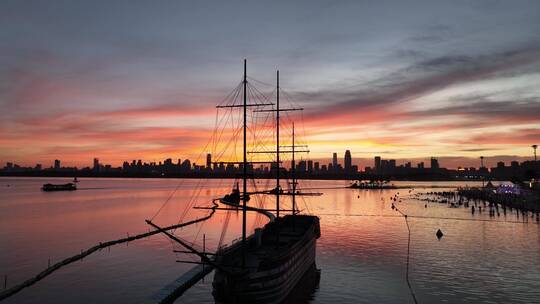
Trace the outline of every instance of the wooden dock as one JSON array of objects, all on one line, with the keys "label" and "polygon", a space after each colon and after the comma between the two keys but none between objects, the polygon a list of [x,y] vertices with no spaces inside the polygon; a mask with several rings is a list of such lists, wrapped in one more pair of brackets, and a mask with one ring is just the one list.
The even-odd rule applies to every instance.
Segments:
[{"label": "wooden dock", "polygon": [[194,285],[213,270],[213,266],[207,264],[203,265],[202,264],[194,267],[182,275],[166,286],[154,295],[152,297],[148,303],[171,304],[187,290]]}]

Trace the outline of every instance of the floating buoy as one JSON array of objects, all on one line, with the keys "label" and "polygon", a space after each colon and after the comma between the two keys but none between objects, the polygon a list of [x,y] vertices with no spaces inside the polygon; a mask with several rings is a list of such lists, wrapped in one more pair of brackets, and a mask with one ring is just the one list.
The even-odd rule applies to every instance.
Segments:
[{"label": "floating buoy", "polygon": [[444,235],[443,233],[439,228],[438,231],[436,233],[437,238],[440,240],[443,236]]}]

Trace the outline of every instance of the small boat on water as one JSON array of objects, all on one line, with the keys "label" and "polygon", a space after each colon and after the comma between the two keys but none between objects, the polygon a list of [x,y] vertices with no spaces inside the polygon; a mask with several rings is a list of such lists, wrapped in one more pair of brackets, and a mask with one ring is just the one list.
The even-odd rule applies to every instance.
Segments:
[{"label": "small boat on water", "polygon": [[376,181],[370,180],[372,181],[357,181],[348,186],[348,188],[355,189],[397,189],[397,187],[396,186],[392,184],[388,184],[388,181]]},{"label": "small boat on water", "polygon": [[47,183],[42,186],[42,191],[47,191],[45,192],[54,191],[70,191],[77,190],[77,188],[75,184],[74,183],[58,184],[53,184]]},{"label": "small boat on water", "polygon": [[[233,188],[232,192],[229,194],[225,195],[223,199],[233,205],[237,205],[239,206],[242,199],[241,193],[240,192],[238,183],[237,183],[235,188]],[[249,195],[247,195],[246,200],[247,201],[249,201]]]}]

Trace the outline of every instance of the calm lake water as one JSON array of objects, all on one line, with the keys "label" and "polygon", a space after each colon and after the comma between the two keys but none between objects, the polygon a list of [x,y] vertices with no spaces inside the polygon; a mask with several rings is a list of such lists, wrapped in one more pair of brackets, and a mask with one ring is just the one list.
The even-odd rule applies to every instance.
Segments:
[{"label": "calm lake water", "polygon": [[[408,231],[404,218],[391,208],[391,198],[399,193],[398,208],[408,215],[421,216],[408,218],[411,233],[409,274],[412,287],[419,303],[540,303],[540,227],[534,218],[525,219],[513,212],[491,218],[487,212],[471,214],[467,208],[449,208],[446,204],[428,203],[418,200],[418,193],[450,189],[466,184],[446,182],[398,182],[415,189],[377,190],[356,190],[339,188],[349,184],[343,181],[301,181],[302,187],[325,188],[323,196],[297,199],[301,210],[320,216],[322,235],[317,244],[317,268],[321,270],[319,286],[310,290],[297,302],[324,303],[413,303],[405,278],[407,255]],[[40,191],[41,184],[48,182],[62,183],[70,179],[0,178],[0,277],[8,276],[7,285],[11,286],[33,276],[51,264],[102,242],[149,231],[144,219],[152,218],[156,223],[165,226],[203,216],[209,211],[191,208],[195,206],[210,206],[211,199],[227,193],[232,188],[233,180],[121,179],[81,179],[79,190],[72,192],[45,193]],[[5,301],[11,303],[152,303],[151,298],[161,289],[194,265],[176,262],[176,260],[196,260],[191,256],[174,253],[172,249],[180,249],[164,236],[158,235],[149,238],[111,247],[68,266]],[[200,245],[205,234],[209,251],[215,250],[221,237],[224,225],[228,222],[223,244],[240,237],[241,213],[220,211],[208,222],[176,231],[177,236]],[[176,303],[212,303],[211,274],[186,293]],[[263,216],[249,215],[248,229],[263,225],[267,221]],[[256,197],[249,203],[273,206],[273,199]],[[259,181],[254,185],[259,189],[269,189],[268,181]],[[435,235],[438,228],[444,232],[444,237],[438,241]],[[285,201],[283,208],[290,209],[290,202]],[[168,204],[164,203],[177,187]]]}]

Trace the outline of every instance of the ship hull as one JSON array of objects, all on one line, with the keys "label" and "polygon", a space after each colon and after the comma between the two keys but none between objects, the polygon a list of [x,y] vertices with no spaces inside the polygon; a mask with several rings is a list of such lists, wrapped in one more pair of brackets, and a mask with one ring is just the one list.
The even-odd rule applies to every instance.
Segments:
[{"label": "ship hull", "polygon": [[[262,245],[256,248],[250,248],[247,258],[247,268],[243,272],[238,269],[230,268],[233,272],[229,273],[216,269],[213,285],[213,294],[216,302],[225,303],[282,303],[310,268],[315,264],[316,252],[316,242],[320,234],[319,222],[317,217],[303,216],[294,216],[299,223],[295,223],[292,217],[283,219],[277,219],[278,224],[271,227],[266,226],[262,232]],[[239,261],[238,256],[242,254],[239,246],[227,252],[222,260],[225,266],[232,261]],[[277,236],[279,230],[280,247],[274,248],[268,253],[268,246],[273,246],[272,243],[277,244],[273,239]],[[257,242],[256,237],[250,239],[251,243]],[[250,268],[255,260],[256,268]]]}]

